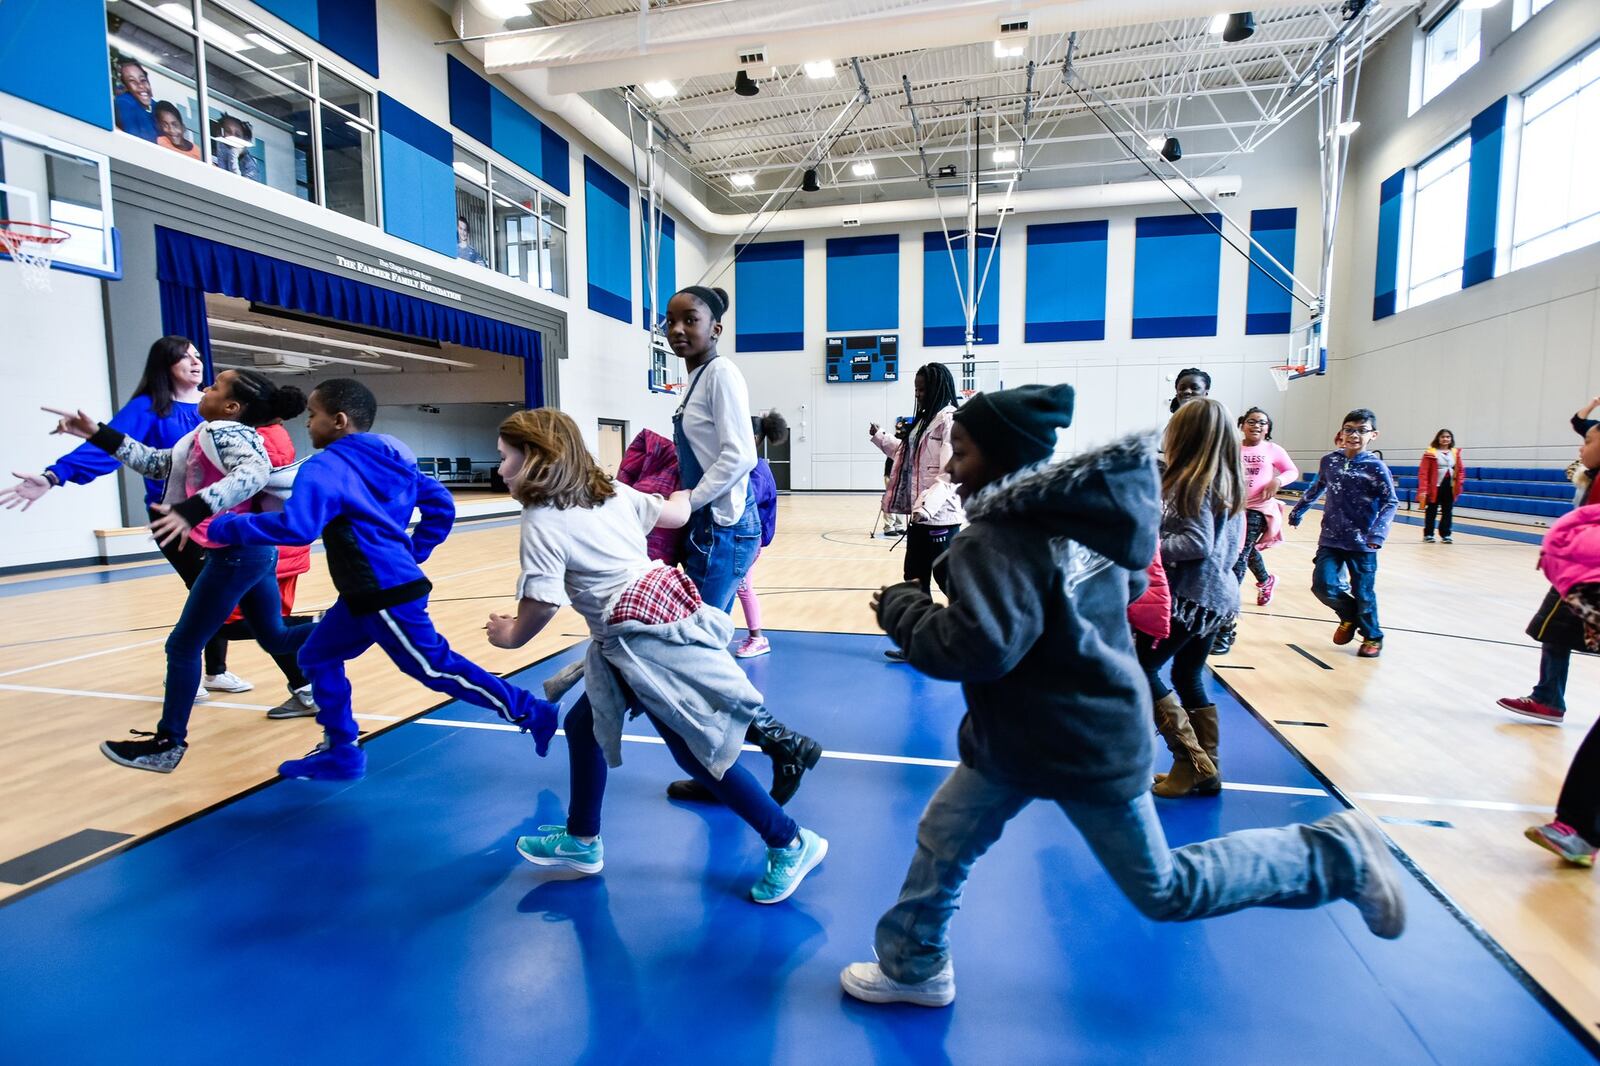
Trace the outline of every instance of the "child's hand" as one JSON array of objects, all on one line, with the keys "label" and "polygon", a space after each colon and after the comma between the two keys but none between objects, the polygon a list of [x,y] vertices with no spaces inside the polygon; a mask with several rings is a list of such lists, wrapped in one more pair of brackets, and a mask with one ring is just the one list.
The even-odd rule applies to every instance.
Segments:
[{"label": "child's hand", "polygon": [[165,546],[176,540],[180,548],[187,543],[193,527],[190,522],[167,505],[157,504],[152,506],[152,510],[158,512],[159,516],[150,522],[149,529],[159,544]]},{"label": "child's hand", "polygon": [[51,431],[52,435],[59,434],[71,435],[86,440],[93,436],[98,428],[98,422],[81,410],[72,411],[41,407],[45,412],[60,415],[56,428]]},{"label": "child's hand", "polygon": [[879,614],[883,595],[888,590],[888,586],[882,586],[877,592],[872,595],[870,602],[871,609],[875,616]]},{"label": "child's hand", "polygon": [[516,626],[516,616],[500,613],[491,613],[485,628],[489,642],[496,647],[506,649],[512,649],[518,646],[514,641]]},{"label": "child's hand", "polygon": [[1291,527],[1298,527],[1301,523],[1304,514],[1296,510],[1290,513],[1288,521]]},{"label": "child's hand", "polygon": [[1369,540],[1367,543],[1368,549],[1375,551],[1380,550],[1382,546],[1382,542]]}]

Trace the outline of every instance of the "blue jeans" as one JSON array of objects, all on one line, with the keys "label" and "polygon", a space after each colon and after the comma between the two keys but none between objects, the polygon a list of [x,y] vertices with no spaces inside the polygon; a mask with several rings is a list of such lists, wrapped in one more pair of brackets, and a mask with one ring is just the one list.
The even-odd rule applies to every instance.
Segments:
[{"label": "blue jeans", "polygon": [[[671,728],[646,712],[646,716],[664,741],[677,764],[752,827],[769,847],[786,847],[797,837],[798,825],[771,798],[750,773],[736,762],[727,769],[720,781],[713,777]],[[569,803],[567,831],[574,836],[597,836],[600,831],[600,815],[608,772],[607,762],[594,736],[592,707],[587,693],[582,695],[565,720],[565,732],[568,745],[572,795]]]},{"label": "blue jeans", "polygon": [[345,664],[377,643],[400,670],[434,691],[494,711],[507,721],[520,722],[534,714],[540,701],[531,693],[486,670],[454,651],[436,630],[427,611],[426,596],[375,613],[356,614],[340,599],[326,612],[300,650],[299,665],[310,680],[319,712],[317,720],[333,743],[354,743],[360,734],[351,709],[352,689],[345,673]]},{"label": "blue jeans", "polygon": [[[1319,600],[1334,611],[1342,622],[1353,624],[1366,640],[1383,641],[1384,635],[1379,624],[1375,585],[1378,554],[1374,551],[1357,551],[1323,546],[1318,548],[1313,561],[1313,592]],[[1348,570],[1349,580],[1344,579],[1343,570]]]},{"label": "blue jeans", "polygon": [[293,654],[310,632],[311,626],[284,627],[282,603],[275,575],[277,549],[270,545],[215,548],[206,550],[203,565],[194,580],[179,619],[166,642],[167,663],[166,686],[158,734],[185,742],[189,720],[200,681],[202,652],[237,605],[262,648],[272,655]]},{"label": "blue jeans", "polygon": [[1568,679],[1571,651],[1565,647],[1545,642],[1541,647],[1541,656],[1539,678],[1531,693],[1533,699],[1559,710],[1566,710],[1564,694]]},{"label": "blue jeans", "polygon": [[752,497],[747,499],[741,518],[732,526],[716,525],[709,505],[693,513],[685,546],[684,570],[698,590],[703,602],[727,612],[731,610],[739,586],[750,570],[761,549],[761,530],[759,514]]},{"label": "blue jeans", "polygon": [[[1248,830],[1170,850],[1149,792],[1128,802],[1105,804],[1063,800],[1059,804],[1123,894],[1147,917],[1160,921],[1188,921],[1225,914],[1249,907],[1310,908],[1355,895],[1367,874],[1353,842],[1323,826],[1303,825]],[[916,851],[897,902],[877,923],[875,944],[881,968],[894,980],[915,983],[930,979],[949,959],[948,930],[971,866],[1001,837],[1005,824],[1034,798],[960,764],[935,794],[919,821]]]}]

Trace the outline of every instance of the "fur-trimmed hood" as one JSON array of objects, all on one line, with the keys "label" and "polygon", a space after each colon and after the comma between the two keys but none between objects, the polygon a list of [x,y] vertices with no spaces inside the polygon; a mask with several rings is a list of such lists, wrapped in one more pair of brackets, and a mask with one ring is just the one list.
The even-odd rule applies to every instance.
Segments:
[{"label": "fur-trimmed hood", "polygon": [[1020,521],[1040,525],[1048,536],[1069,538],[1129,570],[1142,570],[1149,566],[1157,548],[1161,510],[1160,481],[1156,464],[1156,435],[1152,432],[1135,433],[1096,449],[1065,459],[1028,467],[982,489],[965,504],[971,521]]}]

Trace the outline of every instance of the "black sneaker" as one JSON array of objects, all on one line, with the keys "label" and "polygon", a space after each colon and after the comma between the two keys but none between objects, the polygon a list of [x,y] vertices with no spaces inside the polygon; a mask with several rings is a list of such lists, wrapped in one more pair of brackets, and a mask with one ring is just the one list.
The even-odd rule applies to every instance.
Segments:
[{"label": "black sneaker", "polygon": [[720,803],[719,799],[707,788],[694,779],[685,779],[672,782],[667,786],[666,793],[669,799],[680,801],[708,803]]},{"label": "black sneaker", "polygon": [[319,713],[319,709],[314,701],[310,684],[300,689],[291,690],[289,697],[279,705],[270,709],[265,713],[268,719],[279,720],[314,716]]},{"label": "black sneaker", "polygon": [[891,648],[883,653],[886,658],[893,662],[902,663],[907,661],[907,657],[903,651],[897,648]]},{"label": "black sneaker", "polygon": [[101,752],[111,761],[127,767],[160,773],[170,773],[179,765],[187,748],[187,744],[166,736],[135,730],[132,735],[143,739],[119,741],[104,741],[100,746]]}]

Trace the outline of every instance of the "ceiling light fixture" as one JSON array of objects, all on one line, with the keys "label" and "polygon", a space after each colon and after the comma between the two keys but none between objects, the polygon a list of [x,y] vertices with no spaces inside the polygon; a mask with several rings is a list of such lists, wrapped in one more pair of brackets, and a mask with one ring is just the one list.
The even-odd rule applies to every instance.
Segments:
[{"label": "ceiling light fixture", "polygon": [[1017,155],[1016,150],[1012,148],[1002,148],[994,150],[992,158],[996,164],[1005,164],[1015,162]]},{"label": "ceiling light fixture", "polygon": [[657,80],[643,83],[642,87],[646,93],[658,101],[674,97],[677,93],[677,87],[669,80]]},{"label": "ceiling light fixture", "polygon": [[804,72],[809,79],[820,80],[831,78],[835,75],[835,69],[832,61],[827,59],[806,62],[803,66]]},{"label": "ceiling light fixture", "polygon": [[736,188],[743,189],[748,189],[753,187],[756,182],[755,175],[747,173],[732,174],[729,179],[731,185]]},{"label": "ceiling light fixture", "polygon": [[943,178],[951,178],[957,176],[958,170],[956,164],[946,164],[939,167],[937,173],[938,177]]},{"label": "ceiling light fixture", "polygon": [[1350,120],[1338,124],[1335,128],[1335,134],[1346,137],[1350,136],[1360,128],[1361,124],[1359,120]]},{"label": "ceiling light fixture", "polygon": [[1167,139],[1163,136],[1159,135],[1151,135],[1146,138],[1146,144],[1149,149],[1153,151],[1159,152]]},{"label": "ceiling light fixture", "polygon": [[993,51],[994,57],[999,59],[1020,57],[1026,48],[1024,44],[1009,45],[1002,40],[994,40]]},{"label": "ceiling light fixture", "polygon": [[1215,14],[1209,23],[1207,32],[1213,35],[1220,35],[1225,29],[1229,16],[1227,12]]},{"label": "ceiling light fixture", "polygon": [[760,91],[760,87],[745,70],[741,70],[736,73],[734,90],[737,95],[744,97],[752,97],[758,95]]},{"label": "ceiling light fixture", "polygon": [[875,165],[870,161],[863,161],[852,164],[851,170],[853,175],[859,178],[863,178],[872,177],[875,173]]},{"label": "ceiling light fixture", "polygon": [[1497,5],[1500,0],[1463,0],[1461,7],[1466,10],[1485,10],[1493,7]]},{"label": "ceiling light fixture", "polygon": [[261,33],[249,32],[244,36],[259,48],[275,55],[287,55],[287,50],[271,38]]},{"label": "ceiling light fixture", "polygon": [[818,178],[818,172],[816,168],[810,168],[805,171],[801,188],[803,192],[812,193],[820,191],[820,186]]},{"label": "ceiling light fixture", "polygon": [[1255,33],[1256,25],[1253,13],[1248,11],[1230,14],[1227,19],[1221,34],[1223,41],[1230,43],[1237,43],[1247,39]]},{"label": "ceiling light fixture", "polygon": [[530,13],[528,0],[474,0],[474,4],[487,15],[502,20],[526,16]]}]

